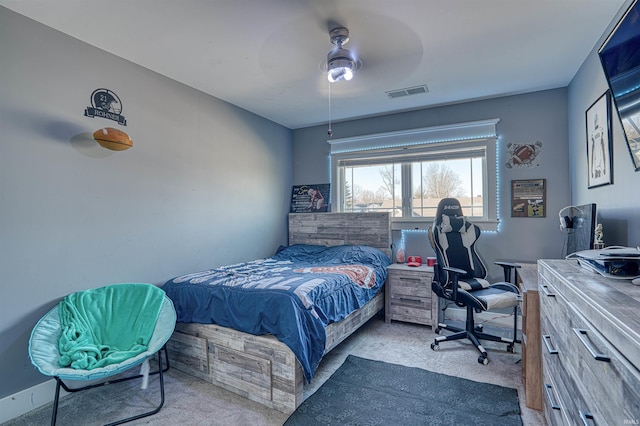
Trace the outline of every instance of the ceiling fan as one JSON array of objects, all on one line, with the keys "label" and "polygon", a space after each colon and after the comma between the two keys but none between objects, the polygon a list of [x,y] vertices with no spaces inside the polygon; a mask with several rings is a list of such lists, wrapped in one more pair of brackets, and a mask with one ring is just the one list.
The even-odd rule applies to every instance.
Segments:
[{"label": "ceiling fan", "polygon": [[337,46],[327,54],[327,78],[330,83],[341,81],[348,81],[352,79],[360,64],[354,54],[349,50],[342,47],[349,41],[349,30],[345,27],[339,26],[330,30],[329,34],[331,43]]}]

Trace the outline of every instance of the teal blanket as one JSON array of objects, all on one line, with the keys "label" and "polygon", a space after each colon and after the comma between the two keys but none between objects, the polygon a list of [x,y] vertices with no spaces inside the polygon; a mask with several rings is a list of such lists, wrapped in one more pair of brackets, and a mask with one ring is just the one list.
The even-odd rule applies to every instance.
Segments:
[{"label": "teal blanket", "polygon": [[152,335],[163,303],[165,294],[163,290],[151,284],[117,284],[70,294],[59,303],[59,310],[62,332],[59,342],[60,359],[59,364],[63,367],[89,370],[120,363],[145,351]]}]

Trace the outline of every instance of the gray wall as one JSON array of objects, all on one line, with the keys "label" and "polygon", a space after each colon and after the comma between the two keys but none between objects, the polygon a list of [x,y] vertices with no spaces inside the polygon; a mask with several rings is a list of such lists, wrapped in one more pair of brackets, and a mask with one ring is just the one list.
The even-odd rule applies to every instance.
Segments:
[{"label": "gray wall", "polygon": [[571,174],[572,204],[577,205],[592,203],[597,203],[598,219],[603,225],[605,245],[616,245],[640,246],[640,172],[635,172],[626,143],[621,123],[616,113],[612,102],[613,184],[589,189],[587,172],[585,111],[608,89],[607,83],[598,57],[597,51],[630,3],[626,2],[618,14],[577,73],[568,88],[569,112],[569,146],[571,159]]},{"label": "gray wall", "polygon": [[[495,118],[500,118],[497,128],[499,136],[498,146],[499,160],[498,169],[500,180],[500,233],[484,233],[478,246],[486,262],[491,263],[496,260],[510,260],[533,263],[537,258],[557,258],[561,257],[564,236],[559,229],[557,212],[570,202],[569,165],[567,114],[567,89],[558,89],[414,111],[371,118],[333,123],[334,137],[343,138],[360,135]],[[331,148],[327,142],[327,126],[318,126],[294,131],[293,162],[294,184],[305,184],[329,182],[330,176],[329,153]],[[545,218],[510,218],[511,179],[535,179],[546,178],[547,212]],[[538,141],[543,144],[537,167],[528,168],[505,168],[508,143],[531,143]],[[433,255],[425,233],[407,232],[405,236],[407,254]],[[492,267],[490,277],[498,278],[501,272]],[[400,232],[394,232],[394,242],[400,242]]]},{"label": "gray wall", "polygon": [[[124,60],[111,55],[0,7],[0,235],[0,269],[2,276],[0,303],[0,399],[45,380],[30,364],[27,351],[28,337],[35,322],[63,296],[74,291],[120,282],[146,282],[160,284],[177,275],[229,263],[271,255],[279,244],[286,244],[286,222],[291,184],[292,134],[290,130]],[[121,98],[128,125],[122,128],[110,120],[82,116],[94,89],[109,88]],[[91,134],[101,127],[118,127],[130,134],[136,144],[128,151],[110,152],[93,142]]]}]

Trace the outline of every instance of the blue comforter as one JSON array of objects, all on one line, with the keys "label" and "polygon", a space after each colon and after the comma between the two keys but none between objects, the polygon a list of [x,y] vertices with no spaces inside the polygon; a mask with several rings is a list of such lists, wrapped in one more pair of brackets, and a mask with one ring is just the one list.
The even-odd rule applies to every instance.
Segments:
[{"label": "blue comforter", "polygon": [[177,277],[168,282],[162,287],[174,303],[179,322],[211,323],[257,335],[272,334],[289,347],[300,361],[307,381],[311,380],[324,352],[326,339],[325,326],[342,319],[371,300],[381,289],[386,278],[386,267],[392,262],[381,250],[366,246],[339,246],[329,247],[309,245],[293,245],[280,248],[276,254],[270,258],[232,265]]}]

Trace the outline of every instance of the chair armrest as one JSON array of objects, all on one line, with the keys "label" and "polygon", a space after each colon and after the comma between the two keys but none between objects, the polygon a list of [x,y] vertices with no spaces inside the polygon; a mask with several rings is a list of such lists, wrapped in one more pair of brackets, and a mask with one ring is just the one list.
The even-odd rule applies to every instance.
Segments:
[{"label": "chair armrest", "polygon": [[503,268],[504,277],[504,281],[509,282],[511,282],[511,271],[521,267],[521,265],[517,263],[509,262],[497,261],[493,263],[500,266]]},{"label": "chair armrest", "polygon": [[458,268],[450,267],[443,267],[443,269],[451,273],[452,293],[452,299],[457,302],[458,292],[458,279],[459,275],[463,275],[467,273],[466,271]]},{"label": "chair armrest", "polygon": [[443,267],[443,269],[448,271],[451,272],[456,275],[456,279],[458,275],[462,275],[467,273],[466,271],[458,268],[450,267]]}]

